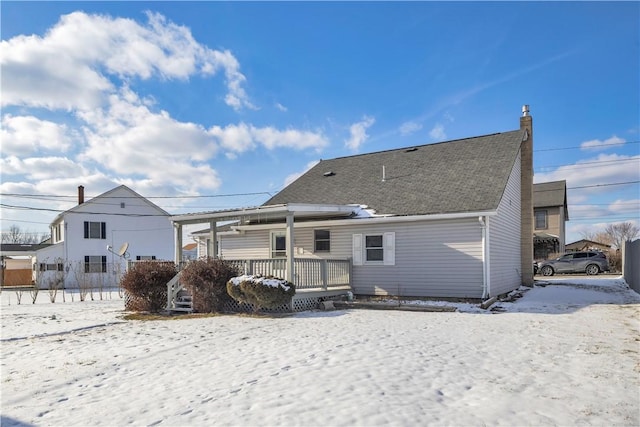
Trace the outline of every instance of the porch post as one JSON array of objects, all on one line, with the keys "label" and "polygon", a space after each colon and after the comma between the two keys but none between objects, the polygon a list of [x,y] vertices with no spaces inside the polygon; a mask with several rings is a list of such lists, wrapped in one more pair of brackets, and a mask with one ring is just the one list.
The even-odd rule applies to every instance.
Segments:
[{"label": "porch post", "polygon": [[178,223],[174,223],[175,245],[175,263],[179,266],[182,260],[182,225]]},{"label": "porch post", "polygon": [[286,247],[287,265],[287,275],[286,280],[287,280],[293,283],[294,277],[294,232],[293,228],[294,222],[294,215],[292,212],[288,212],[286,219],[286,241],[287,249]]},{"label": "porch post", "polygon": [[216,228],[217,222],[215,221],[210,221],[209,226],[210,224],[209,243],[207,250],[207,255],[217,260],[219,254],[217,248],[217,232]]}]

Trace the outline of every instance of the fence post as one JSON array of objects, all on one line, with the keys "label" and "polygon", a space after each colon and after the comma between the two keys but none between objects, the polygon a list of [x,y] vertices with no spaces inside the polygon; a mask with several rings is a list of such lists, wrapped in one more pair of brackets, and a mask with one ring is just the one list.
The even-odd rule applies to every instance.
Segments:
[{"label": "fence post", "polygon": [[640,266],[637,261],[640,254],[640,239],[636,239],[635,241],[627,241],[623,242],[622,252],[621,256],[622,260],[622,267],[623,277],[627,284],[636,292],[640,293]]}]

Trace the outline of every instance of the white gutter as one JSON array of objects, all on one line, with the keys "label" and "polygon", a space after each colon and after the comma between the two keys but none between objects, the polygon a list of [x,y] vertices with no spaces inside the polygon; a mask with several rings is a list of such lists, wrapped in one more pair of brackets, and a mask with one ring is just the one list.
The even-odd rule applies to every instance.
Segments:
[{"label": "white gutter", "polygon": [[483,288],[482,299],[485,300],[491,296],[490,264],[489,256],[490,252],[489,248],[490,244],[490,231],[489,222],[490,220],[488,216],[479,216],[478,219],[480,223],[482,231],[482,244],[481,242],[482,250],[483,278]]},{"label": "white gutter", "polygon": [[343,214],[348,215],[355,209],[355,205],[339,205],[317,204],[292,203],[288,204],[272,205],[254,207],[189,214],[173,215],[168,218],[175,223],[180,223],[184,225],[189,224],[209,222],[213,220],[231,220],[239,217],[258,218],[280,217],[284,220],[289,213],[299,214],[303,215],[326,214]]},{"label": "white gutter", "polygon": [[[433,221],[438,220],[460,219],[480,217],[488,217],[497,215],[497,211],[483,211],[481,212],[473,212],[445,214],[421,215],[399,216],[387,216],[330,220],[307,221],[294,223],[294,228],[307,228],[323,226],[324,227],[330,226],[353,225],[382,224],[388,224],[408,222]],[[232,229],[237,230],[257,230],[286,228],[286,223],[274,223],[270,224],[241,225],[233,226]]]}]

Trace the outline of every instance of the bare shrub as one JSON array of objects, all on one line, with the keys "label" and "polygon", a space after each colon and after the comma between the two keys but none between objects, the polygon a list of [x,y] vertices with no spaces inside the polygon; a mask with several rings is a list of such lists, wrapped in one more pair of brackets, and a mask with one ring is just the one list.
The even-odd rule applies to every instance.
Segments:
[{"label": "bare shrub", "polygon": [[167,284],[177,273],[177,267],[173,262],[165,261],[142,261],[134,264],[123,276],[119,285],[126,291],[125,306],[126,310],[134,311],[159,312],[165,308],[167,296]]},{"label": "bare shrub", "polygon": [[607,256],[609,263],[610,271],[613,272],[618,273],[622,272],[622,260],[621,251],[619,251],[613,250],[608,253]]},{"label": "bare shrub", "polygon": [[91,282],[91,274],[93,273],[88,273],[85,269],[85,263],[81,261],[76,263],[73,269],[74,274],[77,282],[78,288],[78,294],[80,301],[85,301],[86,297],[89,293],[92,285]]},{"label": "bare shrub", "polygon": [[35,304],[36,302],[39,291],[39,287],[37,286],[33,286],[35,287],[30,288],[30,293],[32,300],[32,304]]},{"label": "bare shrub", "polygon": [[[51,303],[55,303],[57,295],[59,289],[63,288],[64,284],[64,280],[65,272],[61,269],[56,269],[55,273],[47,281],[47,286],[49,294],[49,298]],[[62,264],[62,259],[58,257],[55,261],[57,266]],[[64,299],[64,290],[63,292],[63,301]]]},{"label": "bare shrub", "polygon": [[290,303],[292,298],[295,294],[295,286],[291,283],[283,279],[278,279],[271,276],[266,277],[246,275],[232,278],[227,284],[227,291],[229,295],[237,301],[254,305],[256,312],[263,308],[267,309],[274,308]]},{"label": "bare shrub", "polygon": [[237,269],[230,263],[224,260],[208,257],[189,262],[182,271],[180,280],[183,285],[192,295],[193,306],[194,312],[207,313],[221,311],[225,303],[232,301],[227,292],[226,284],[230,279],[238,274]]}]

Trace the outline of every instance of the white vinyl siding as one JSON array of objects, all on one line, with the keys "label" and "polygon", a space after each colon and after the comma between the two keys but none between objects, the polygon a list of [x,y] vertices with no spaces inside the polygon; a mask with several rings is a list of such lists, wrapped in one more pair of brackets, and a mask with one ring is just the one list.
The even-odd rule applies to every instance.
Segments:
[{"label": "white vinyl siding", "polygon": [[220,257],[226,259],[264,259],[270,257],[270,234],[269,230],[248,230],[239,235],[219,235],[220,243]]},{"label": "white vinyl siding", "polygon": [[489,264],[490,296],[495,296],[506,293],[518,288],[522,284],[521,275],[521,249],[520,245],[521,223],[520,174],[520,155],[515,162],[496,215],[490,218],[489,235]]},{"label": "white vinyl siding", "polygon": [[[367,220],[353,220],[353,224],[327,227],[331,232],[331,254],[323,258],[352,258],[353,265],[352,284],[355,293],[366,295],[384,295],[388,294],[408,296],[478,298],[482,296],[483,269],[482,264],[481,228],[477,217],[466,219],[426,221],[386,224],[367,224]],[[221,246],[224,259],[242,259],[269,258],[270,230],[246,230],[244,234],[221,236]],[[374,264],[363,264],[362,249],[364,235],[386,235],[388,245],[384,260],[394,265]],[[296,227],[294,235],[295,256],[301,258],[320,258],[319,254],[313,252],[314,244],[313,229]],[[353,249],[359,244],[360,250]]]},{"label": "white vinyl siding", "polygon": [[[355,294],[372,295],[389,295],[436,297],[467,297],[480,298],[482,290],[482,262],[481,229],[476,218],[466,220],[432,221],[393,224],[395,232],[393,237],[395,265],[353,265],[352,286]],[[372,234],[375,228],[389,229],[389,225],[379,225],[363,230],[363,234]],[[339,241],[342,230],[333,229],[334,242]]]},{"label": "white vinyl siding", "polygon": [[[107,245],[117,249],[128,242],[134,259],[136,254],[155,255],[160,260],[172,260],[174,255],[174,230],[167,213],[126,187],[117,187],[112,190],[64,212],[56,220],[56,224],[61,224],[61,241],[51,246],[39,250],[36,255],[38,262],[50,263],[60,258],[64,265],[64,285],[67,289],[78,288],[78,281],[85,270],[85,256],[95,256],[106,257],[106,272],[101,258],[99,262],[91,262],[90,270],[99,270],[104,274],[91,277],[101,276],[101,283],[105,286],[118,286],[122,272],[126,271],[126,260],[107,250]],[[53,278],[54,271],[47,271],[41,279],[43,284]],[[85,222],[87,234],[92,226],[91,236],[96,238],[85,238]],[[120,207],[124,200],[125,208]],[[89,223],[96,224],[89,227]]]}]

